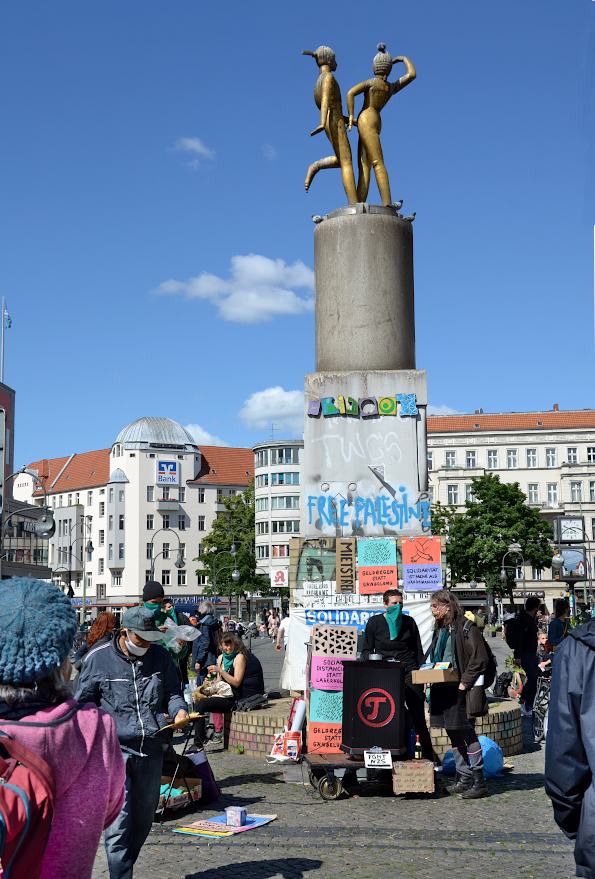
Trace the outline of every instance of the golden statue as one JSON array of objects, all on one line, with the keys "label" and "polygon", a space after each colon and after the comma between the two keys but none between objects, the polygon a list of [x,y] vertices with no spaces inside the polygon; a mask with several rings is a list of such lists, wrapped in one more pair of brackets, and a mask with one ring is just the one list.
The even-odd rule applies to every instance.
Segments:
[{"label": "golden statue", "polygon": [[[381,121],[380,113],[391,97],[416,78],[416,72],[412,63],[407,57],[399,56],[393,60],[386,50],[385,44],[378,43],[378,52],[373,61],[374,78],[361,83],[350,90],[347,95],[347,106],[349,117],[349,131],[354,123],[354,99],[356,95],[364,93],[364,104],[356,122],[359,134],[358,151],[358,163],[359,173],[357,189],[357,202],[365,202],[369,191],[371,168],[373,167],[382,203],[385,207],[392,204],[388,176],[384,163],[380,141]],[[388,84],[387,79],[393,65],[398,62],[404,62],[407,72],[396,82]]]},{"label": "golden statue", "polygon": [[310,135],[315,135],[324,130],[334,150],[334,155],[319,160],[310,165],[306,177],[305,188],[307,192],[313,179],[320,170],[328,168],[341,168],[343,183],[349,204],[355,204],[358,200],[356,192],[351,150],[345,125],[346,119],[343,114],[341,95],[339,85],[333,73],[337,66],[333,50],[326,46],[321,46],[314,52],[303,51],[302,54],[314,56],[320,70],[314,93],[315,101],[321,112],[321,123]]}]

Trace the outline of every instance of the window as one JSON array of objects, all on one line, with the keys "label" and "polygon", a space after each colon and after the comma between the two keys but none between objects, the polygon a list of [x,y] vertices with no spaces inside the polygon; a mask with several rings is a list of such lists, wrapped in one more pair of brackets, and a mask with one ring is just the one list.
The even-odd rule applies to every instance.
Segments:
[{"label": "window", "polygon": [[56,498],[54,495],[52,498],[52,508],[55,509],[56,507]]},{"label": "window", "polygon": [[162,572],[161,583],[163,586],[167,586],[171,585],[170,576],[170,570],[163,570]]},{"label": "window", "polygon": [[104,546],[105,542],[105,534],[104,530],[100,530],[99,533],[99,546]]},{"label": "window", "polygon": [[87,516],[86,519],[87,520],[88,532],[90,534],[92,533],[93,517],[91,516]]},{"label": "window", "polygon": [[526,464],[527,468],[537,468],[537,452],[536,448],[526,449]]},{"label": "window", "polygon": [[577,447],[567,447],[567,463],[578,463],[578,451]]},{"label": "window", "polygon": [[203,547],[202,543],[199,543],[198,550],[198,555],[200,558],[203,554]]},{"label": "window", "polygon": [[147,543],[146,546],[146,558],[148,559],[152,559],[152,554],[153,544],[151,543]]},{"label": "window", "polygon": [[149,530],[153,530],[154,528],[154,516],[149,514],[148,516],[147,514],[147,529]]},{"label": "window", "polygon": [[124,530],[124,516],[125,515],[121,514],[119,516],[119,530]]},{"label": "window", "polygon": [[80,504],[80,493],[77,492],[75,495],[75,503],[76,505]]},{"label": "window", "polygon": [[99,495],[101,496],[105,495],[105,489],[100,489],[99,491]]},{"label": "window", "polygon": [[205,531],[205,517],[203,516],[199,516],[198,519],[198,530],[201,531]]},{"label": "window", "polygon": [[218,501],[222,496],[223,494],[223,490],[220,488],[218,488],[216,492]]},{"label": "window", "polygon": [[476,467],[476,451],[466,451],[466,465],[467,469],[472,469]]},{"label": "window", "polygon": [[183,570],[179,569],[178,572],[177,578],[178,586],[185,586],[186,584],[186,570]]},{"label": "window", "polygon": [[299,473],[272,473],[271,476],[271,485],[280,485],[299,484]]},{"label": "window", "polygon": [[517,450],[507,450],[507,465],[508,469],[516,469],[518,465],[517,454]]},{"label": "window", "polygon": [[522,580],[523,578],[523,573],[522,566],[517,566],[514,570],[514,576],[515,580]]},{"label": "window", "polygon": [[170,528],[170,518],[169,514],[164,514],[163,517],[163,523],[162,525],[163,529],[167,529],[166,530]]},{"label": "window", "polygon": [[125,497],[125,493],[124,490],[119,490],[119,501],[120,503],[124,502]]},{"label": "window", "polygon": [[117,572],[113,574],[113,586],[121,586],[122,584],[122,576],[121,572]]},{"label": "window", "polygon": [[264,466],[268,466],[268,450],[263,450],[255,453],[255,468],[263,467]]},{"label": "window", "polygon": [[104,574],[104,560],[105,559],[101,558],[98,561],[98,570],[100,574]]},{"label": "window", "polygon": [[162,549],[163,559],[169,559],[170,557],[170,544],[168,543],[164,543]]},{"label": "window", "polygon": [[283,557],[287,557],[289,553],[289,549],[288,545],[272,545],[272,558]]},{"label": "window", "polygon": [[286,520],[284,521],[276,521],[272,522],[272,529],[273,533],[298,533],[300,529],[300,520]]},{"label": "window", "polygon": [[87,496],[87,505],[90,506],[92,505],[93,501],[93,493],[92,491],[88,491]]},{"label": "window", "polygon": [[207,579],[207,575],[198,575],[197,581],[199,585],[203,586],[207,584],[208,580]]},{"label": "window", "polygon": [[180,503],[184,503],[186,498],[185,497],[185,488],[179,488],[179,501]]},{"label": "window", "polygon": [[532,579],[535,580],[542,580],[542,570],[533,567],[532,570]]},{"label": "window", "polygon": [[59,536],[62,536],[62,520],[58,520],[58,528]]},{"label": "window", "polygon": [[68,506],[71,506],[72,504],[72,494],[69,493],[68,496]]},{"label": "window", "polygon": [[272,497],[271,510],[280,509],[299,509],[299,496],[288,496]]},{"label": "window", "polygon": [[448,504],[458,505],[459,501],[459,490],[458,485],[449,485],[447,490]]},{"label": "window", "polygon": [[179,515],[178,518],[178,529],[181,530],[185,530],[186,528],[186,519],[185,515]]},{"label": "window", "polygon": [[146,491],[147,497],[147,501],[150,502],[154,501],[154,486],[150,485],[152,486],[147,486]]},{"label": "window", "polygon": [[256,499],[255,506],[255,512],[263,512],[268,510],[268,498],[260,498]]},{"label": "window", "polygon": [[113,523],[114,519],[113,515],[109,515],[108,520],[108,530],[113,530]]},{"label": "window", "polygon": [[271,465],[280,464],[299,464],[299,452],[298,448],[279,448],[271,450]]},{"label": "window", "polygon": [[114,501],[114,490],[112,486],[110,489],[109,487],[109,492],[108,497],[109,503],[113,503]]},{"label": "window", "polygon": [[434,488],[435,487],[431,486],[428,489],[428,497],[430,504],[434,504]]},{"label": "window", "polygon": [[93,575],[89,574],[87,576],[87,586],[89,590],[90,591],[91,591],[92,585],[92,576]]},{"label": "window", "polygon": [[528,484],[528,499],[529,503],[539,503],[539,488],[538,484]]},{"label": "window", "polygon": [[547,484],[547,495],[549,504],[557,504],[558,500],[558,484]]},{"label": "window", "polygon": [[185,556],[185,545],[184,543],[180,543],[178,549],[182,556],[183,559]]},{"label": "window", "polygon": [[587,461],[590,463],[595,463],[595,447],[587,447]]},{"label": "window", "polygon": [[146,570],[145,573],[145,582],[149,582],[152,578],[152,573],[150,570]]},{"label": "window", "polygon": [[592,518],[591,520],[592,532],[592,539],[595,540],[595,518]]},{"label": "window", "polygon": [[428,452],[427,455],[427,465],[428,471],[432,471],[433,469],[433,452]]},{"label": "window", "polygon": [[450,468],[456,466],[456,452],[446,452],[445,457],[445,463],[446,467]]},{"label": "window", "polygon": [[169,500],[170,498],[170,486],[166,485],[165,485],[161,487],[162,500]]},{"label": "window", "polygon": [[590,481],[589,486],[589,497],[591,502],[595,502],[595,481]]},{"label": "window", "polygon": [[571,502],[577,503],[582,501],[582,482],[578,481],[571,481]]},{"label": "window", "polygon": [[111,544],[109,544],[108,549],[108,558],[109,560],[113,560],[113,545]]},{"label": "window", "polygon": [[97,584],[97,599],[100,600],[104,600],[107,598],[106,591],[106,584]]},{"label": "window", "polygon": [[260,545],[256,547],[257,551],[257,558],[262,559],[269,559],[269,545]]},{"label": "window", "polygon": [[556,448],[546,448],[546,467],[550,468],[552,467],[556,467]]},{"label": "window", "polygon": [[256,477],[255,482],[255,488],[262,488],[268,486],[268,474],[263,474],[265,475],[260,475]]},{"label": "window", "polygon": [[256,525],[256,534],[258,535],[269,534],[269,522],[257,522]]},{"label": "window", "polygon": [[199,488],[198,491],[198,503],[204,503],[205,501],[205,492],[204,488]]},{"label": "window", "polygon": [[497,450],[489,450],[487,455],[488,469],[498,469],[498,454]]},{"label": "window", "polygon": [[465,484],[465,501],[473,503],[477,500],[472,491],[472,484]]},{"label": "window", "polygon": [[119,543],[119,553],[118,557],[120,560],[124,559],[124,543]]},{"label": "window", "polygon": [[105,502],[100,502],[99,505],[99,517],[104,517],[105,513]]}]

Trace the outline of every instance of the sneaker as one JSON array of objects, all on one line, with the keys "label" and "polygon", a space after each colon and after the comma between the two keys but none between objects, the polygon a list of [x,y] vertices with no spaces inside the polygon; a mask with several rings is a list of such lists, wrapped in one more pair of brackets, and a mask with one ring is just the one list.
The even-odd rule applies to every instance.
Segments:
[{"label": "sneaker", "polygon": [[221,733],[215,733],[211,739],[209,740],[208,745],[222,745],[223,743],[223,734]]},{"label": "sneaker", "polygon": [[522,716],[527,717],[531,717],[533,716],[533,712],[531,708],[527,708],[526,704],[525,703],[521,703],[520,708],[521,706],[521,712]]}]

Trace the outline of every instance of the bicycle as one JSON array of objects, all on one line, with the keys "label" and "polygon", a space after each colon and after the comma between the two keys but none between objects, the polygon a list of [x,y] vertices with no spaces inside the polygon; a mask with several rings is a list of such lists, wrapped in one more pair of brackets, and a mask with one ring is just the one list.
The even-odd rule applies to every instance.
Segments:
[{"label": "bicycle", "polygon": [[547,728],[551,681],[551,675],[544,675],[539,677],[537,686],[537,690],[533,706],[532,728],[535,743],[540,743],[547,735]]}]

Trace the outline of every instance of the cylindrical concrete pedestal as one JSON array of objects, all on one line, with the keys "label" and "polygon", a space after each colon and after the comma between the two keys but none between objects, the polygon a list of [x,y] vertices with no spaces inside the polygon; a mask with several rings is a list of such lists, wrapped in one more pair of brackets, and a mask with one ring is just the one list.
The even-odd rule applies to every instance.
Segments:
[{"label": "cylindrical concrete pedestal", "polygon": [[415,340],[412,223],[397,216],[394,209],[374,205],[358,204],[335,211],[316,226],[315,234],[316,337],[316,371],[355,370],[392,370],[415,369]]}]

